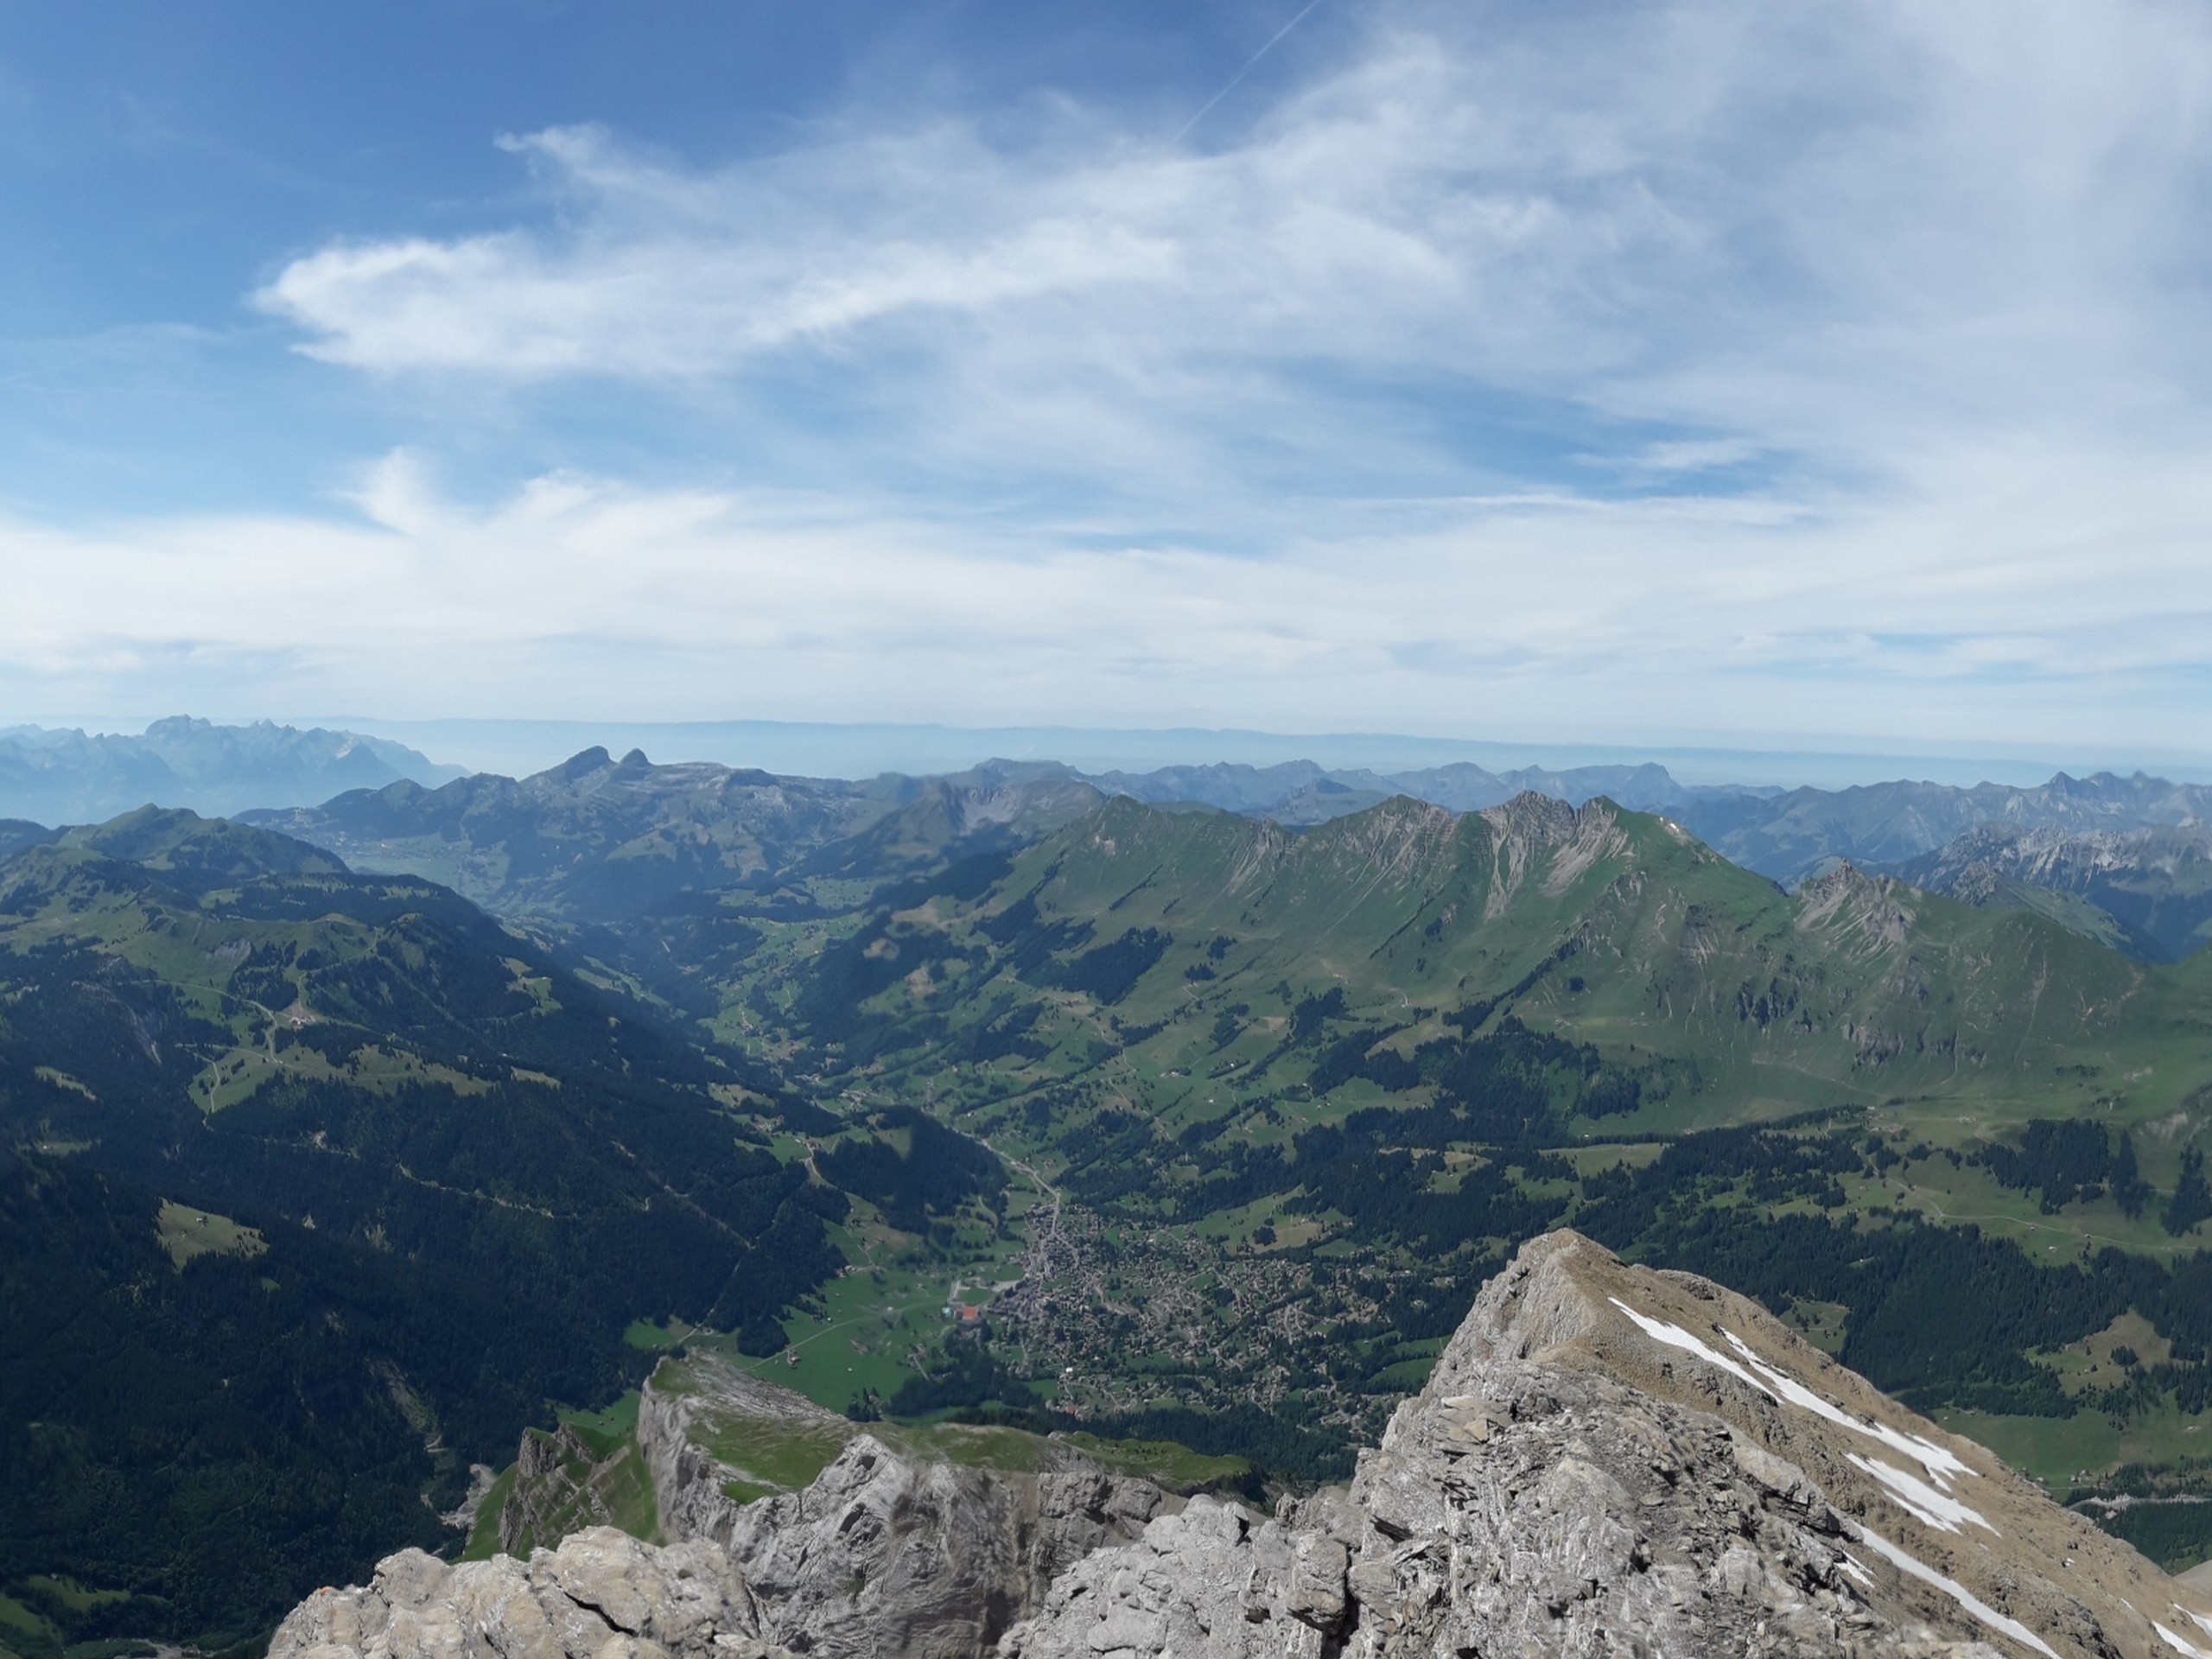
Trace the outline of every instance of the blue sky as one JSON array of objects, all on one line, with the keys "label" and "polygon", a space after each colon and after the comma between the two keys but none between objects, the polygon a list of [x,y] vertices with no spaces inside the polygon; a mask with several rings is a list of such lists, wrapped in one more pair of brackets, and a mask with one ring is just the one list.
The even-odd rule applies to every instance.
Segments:
[{"label": "blue sky", "polygon": [[2111,760],[2212,753],[2207,270],[2212,16],[2177,3],[1465,4],[1397,0],[1183,6],[472,3],[82,5],[0,13],[0,718],[48,721],[156,715],[817,720],[1400,731],[1570,743],[1980,746]]}]

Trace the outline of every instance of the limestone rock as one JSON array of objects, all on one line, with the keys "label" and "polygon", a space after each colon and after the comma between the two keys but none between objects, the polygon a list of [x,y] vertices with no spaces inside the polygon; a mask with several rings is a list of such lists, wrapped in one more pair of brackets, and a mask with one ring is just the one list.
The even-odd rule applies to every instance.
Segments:
[{"label": "limestone rock", "polygon": [[366,1589],[320,1592],[295,1611],[278,1633],[271,1659],[745,1659],[789,1652],[821,1659],[972,1659],[988,1651],[1007,1628],[1038,1608],[1054,1580],[1097,1547],[1128,1541],[1184,1503],[1149,1483],[1113,1474],[1070,1450],[1051,1453],[1061,1466],[1018,1473],[910,1457],[861,1432],[808,1489],[739,1504],[721,1491],[726,1471],[683,1435],[681,1409],[648,1404],[668,1419],[639,1441],[658,1471],[664,1516],[696,1530],[683,1543],[656,1548],[603,1526],[569,1534],[556,1548],[453,1567],[414,1550],[388,1558]]},{"label": "limestone rock", "polygon": [[365,1588],[319,1591],[286,1618],[270,1643],[270,1659],[791,1659],[787,1649],[762,1639],[757,1602],[723,1550],[697,1542],[655,1548],[607,1527],[571,1534],[556,1550],[537,1550],[526,1563],[509,1555],[452,1567],[416,1549],[387,1558]]},{"label": "limestone rock", "polygon": [[1201,1501],[1132,1545],[1098,1550],[1056,1582],[1041,1611],[1004,1639],[1007,1659],[1430,1659],[1743,1656],[2212,1657],[2212,1602],[2050,1501],[1985,1451],[1904,1411],[1749,1301],[1693,1276],[1629,1267],[1581,1236],[1562,1231],[1533,1242],[1484,1289],[1421,1394],[1402,1407],[1346,1494],[1325,1494],[1264,1520]]},{"label": "limestone rock", "polygon": [[1098,1546],[1134,1538],[1156,1514],[1181,1505],[1150,1484],[1090,1468],[1029,1476],[902,1458],[872,1435],[861,1434],[809,1488],[734,1509],[713,1535],[760,1596],[766,1633],[828,1659],[946,1659],[987,1651],[1006,1629],[1039,1605],[1054,1578]]}]

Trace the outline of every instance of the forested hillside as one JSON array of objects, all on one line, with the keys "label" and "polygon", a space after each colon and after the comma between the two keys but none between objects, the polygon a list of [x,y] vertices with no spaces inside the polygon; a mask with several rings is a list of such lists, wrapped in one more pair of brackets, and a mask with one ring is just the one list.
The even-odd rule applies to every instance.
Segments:
[{"label": "forested hillside", "polygon": [[776,1138],[797,1102],[572,974],[536,942],[419,879],[359,876],[303,842],[185,814],[145,813],[28,849],[0,869],[0,1584],[36,1618],[7,1643],[29,1659],[41,1642],[128,1631],[219,1646],[251,1637],[294,1598],[408,1540],[434,1543],[475,1461],[500,1464],[552,1402],[600,1404],[637,1379],[646,1357],[624,1339],[633,1322],[680,1319],[779,1347],[779,1315],[842,1265],[829,1233],[850,1201]]}]

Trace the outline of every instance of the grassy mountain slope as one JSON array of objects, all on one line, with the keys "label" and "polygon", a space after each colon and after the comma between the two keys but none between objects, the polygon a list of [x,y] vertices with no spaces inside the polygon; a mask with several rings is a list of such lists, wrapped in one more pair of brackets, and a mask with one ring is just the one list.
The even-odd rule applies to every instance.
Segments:
[{"label": "grassy mountain slope", "polygon": [[773,1140],[773,1122],[729,1109],[743,1077],[571,974],[547,949],[428,881],[355,875],[324,851],[265,832],[180,814],[142,814],[18,853],[0,874],[0,1594],[28,1593],[58,1573],[86,1583],[93,1600],[48,1610],[55,1640],[119,1631],[221,1643],[249,1636],[315,1582],[354,1575],[394,1543],[436,1535],[430,1509],[456,1498],[469,1460],[499,1461],[550,1399],[588,1403],[619,1392],[643,1367],[625,1328],[671,1315],[782,1340],[773,1319],[841,1265],[829,1232],[850,1203]]},{"label": "grassy mountain slope", "polygon": [[[1228,814],[1166,813],[1123,799],[1022,854],[985,892],[886,912],[825,953],[795,1014],[816,1037],[879,1064],[929,1065],[938,1048],[982,1050],[1018,1020],[1030,1074],[1039,1079],[1090,1065],[1102,1046],[1160,1071],[1243,1067],[1254,1088],[1305,1079],[1319,1057],[1311,1031],[1365,1032],[1395,1053],[1503,1016],[1597,1051],[1637,1084],[1641,1123],[1681,1128],[1807,1104],[1924,1093],[1974,1096],[2003,1111],[2095,1096],[2119,1051],[2195,1031],[2185,989],[2039,917],[1969,907],[1845,870],[1788,896],[1656,817],[1529,798],[1461,818],[1404,799],[1297,835]],[[2137,1087],[2147,1104],[2173,1101],[2212,1077],[2202,1061]]]}]

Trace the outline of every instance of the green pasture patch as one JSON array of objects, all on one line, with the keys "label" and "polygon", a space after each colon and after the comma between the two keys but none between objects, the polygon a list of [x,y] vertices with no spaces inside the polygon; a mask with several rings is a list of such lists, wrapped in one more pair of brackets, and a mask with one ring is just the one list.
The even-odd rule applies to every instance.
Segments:
[{"label": "green pasture patch", "polygon": [[535,1012],[542,1015],[557,1012],[561,1007],[552,990],[552,982],[550,977],[532,974],[528,964],[517,958],[503,958],[503,964],[508,970],[513,988],[533,1000]]},{"label": "green pasture patch", "polygon": [[649,1352],[666,1352],[681,1346],[696,1329],[672,1319],[664,1323],[640,1319],[633,1321],[626,1330],[623,1341],[631,1348]]},{"label": "green pasture patch", "polygon": [[12,1632],[20,1639],[27,1639],[33,1645],[45,1647],[58,1643],[58,1633],[49,1621],[20,1601],[4,1594],[0,1594],[0,1637]]},{"label": "green pasture patch", "polygon": [[264,1047],[242,1045],[226,1052],[202,1069],[188,1086],[192,1099],[203,1113],[211,1116],[247,1100],[264,1085],[283,1077],[321,1082],[338,1081],[348,1075],[319,1051],[297,1045],[276,1054]]},{"label": "green pasture patch", "polygon": [[1793,1305],[1784,1321],[1815,1346],[1833,1356],[1840,1353],[1846,1334],[1851,1310],[1844,1304],[1801,1300]]},{"label": "green pasture patch", "polygon": [[2067,1418],[2019,1417],[1954,1409],[1934,1414],[1944,1427],[1974,1440],[2055,1492],[2063,1492],[2130,1463],[2166,1466],[2185,1458],[2212,1456],[2212,1413],[2183,1414],[2169,1397],[2118,1427],[2104,1413],[2087,1409]]},{"label": "green pasture patch", "polygon": [[953,1260],[939,1260],[918,1249],[889,1255],[887,1247],[909,1237],[872,1221],[873,1207],[855,1205],[855,1221],[834,1231],[851,1266],[821,1288],[815,1308],[785,1319],[786,1348],[767,1359],[725,1351],[731,1363],[765,1380],[791,1389],[831,1410],[842,1411],[864,1389],[888,1400],[915,1370],[911,1360],[917,1349],[926,1350],[950,1326],[942,1313],[958,1283],[963,1301],[987,1300],[993,1284],[1015,1278],[1023,1246],[1020,1239],[988,1237],[982,1224],[963,1224],[960,1231],[970,1246]]},{"label": "green pasture patch", "polygon": [[1381,1393],[1414,1393],[1425,1385],[1435,1365],[1435,1355],[1398,1360],[1374,1374],[1364,1385],[1369,1391]]},{"label": "green pasture patch", "polygon": [[480,1507],[461,1558],[464,1561],[488,1560],[499,1553],[499,1527],[505,1507],[513,1491],[518,1476],[518,1466],[511,1465],[497,1477]]},{"label": "green pasture patch", "polygon": [[241,1225],[230,1218],[163,1200],[156,1217],[156,1232],[162,1248],[180,1271],[192,1261],[204,1255],[226,1255],[251,1259],[266,1252],[268,1244],[257,1230]]},{"label": "green pasture patch", "polygon": [[593,1413],[567,1408],[558,1411],[557,1421],[576,1430],[601,1458],[609,1454],[624,1439],[635,1435],[641,1404],[641,1391],[633,1388],[608,1407]]},{"label": "green pasture patch", "polygon": [[[1298,1195],[1294,1192],[1276,1192],[1234,1208],[1210,1212],[1193,1224],[1192,1230],[1199,1236],[1219,1241],[1234,1248],[1257,1250],[1281,1250],[1319,1236],[1326,1230],[1309,1217],[1287,1216],[1286,1208]],[[1273,1235],[1266,1243],[1256,1239],[1254,1235],[1263,1226]]]},{"label": "green pasture patch", "polygon": [[2068,1205],[2052,1215],[2043,1212],[2038,1193],[2000,1186],[1986,1169],[1969,1162],[1955,1170],[1947,1158],[1939,1156],[1894,1167],[1878,1183],[1845,1177],[1855,1207],[1882,1200],[1898,1211],[1913,1210],[1931,1222],[1948,1226],[1974,1225],[1989,1236],[2013,1239],[2032,1257],[2046,1262],[2074,1260],[2084,1252],[2111,1245],[2145,1257],[2164,1258],[2192,1253],[2202,1247],[2201,1237],[2176,1238],[2165,1231],[2158,1218],[2162,1201],[2154,1199],[2139,1217],[2127,1217],[2109,1197]]},{"label": "green pasture patch", "polygon": [[1566,1160],[1582,1179],[1618,1166],[1637,1171],[1649,1166],[1666,1150],[1667,1141],[1655,1140],[1645,1141],[1605,1141],[1560,1147],[1554,1154]]},{"label": "green pasture patch", "polygon": [[84,1613],[105,1606],[126,1603],[132,1599],[130,1591],[88,1587],[72,1578],[60,1575],[35,1575],[24,1580],[24,1587],[41,1599],[74,1612]]},{"label": "green pasture patch", "polygon": [[2030,1357],[2056,1372],[2063,1389],[2070,1396],[2124,1386],[2130,1381],[2130,1370],[2114,1356],[2117,1350],[2128,1349],[2144,1366],[2163,1363],[2171,1357],[2171,1345],[2148,1320],[2132,1310],[2118,1316],[2104,1329],[2049,1354],[2033,1354]]},{"label": "green pasture patch", "polygon": [[798,1491],[808,1485],[838,1456],[860,1428],[858,1425],[715,1413],[693,1421],[689,1438],[739,1478],[772,1491]]},{"label": "green pasture patch", "polygon": [[34,1075],[39,1079],[54,1086],[76,1093],[86,1100],[97,1103],[99,1097],[86,1084],[67,1073],[48,1065],[41,1065],[34,1067]]},{"label": "green pasture patch", "polygon": [[62,1649],[62,1659],[152,1659],[162,1650],[156,1644],[143,1638],[117,1637],[93,1640],[69,1644]]},{"label": "green pasture patch", "polygon": [[1032,1472],[1050,1467],[1051,1459],[1046,1441],[1038,1435],[1010,1427],[964,1425],[949,1422],[911,1427],[891,1425],[872,1425],[869,1429],[890,1443],[919,1456],[965,1466],[987,1468],[1009,1472]]},{"label": "green pasture patch", "polygon": [[493,1083],[446,1065],[368,1043],[355,1050],[345,1065],[335,1065],[318,1049],[295,1043],[271,1050],[265,1045],[241,1042],[211,1061],[192,1081],[188,1090],[195,1105],[210,1116],[245,1101],[267,1084],[289,1077],[319,1083],[345,1083],[386,1095],[416,1083],[440,1085],[464,1096],[487,1093]]},{"label": "green pasture patch", "polygon": [[1236,1485],[1250,1473],[1252,1465],[1244,1459],[1230,1456],[1209,1456],[1173,1441],[1106,1439],[1081,1431],[1058,1437],[1094,1460],[1121,1474],[1147,1479],[1168,1490],[1185,1493]]},{"label": "green pasture patch", "polygon": [[371,1043],[355,1050],[349,1058],[346,1077],[355,1085],[385,1094],[395,1093],[405,1087],[422,1083],[441,1086],[466,1097],[489,1093],[493,1082],[404,1052],[395,1052]]}]

